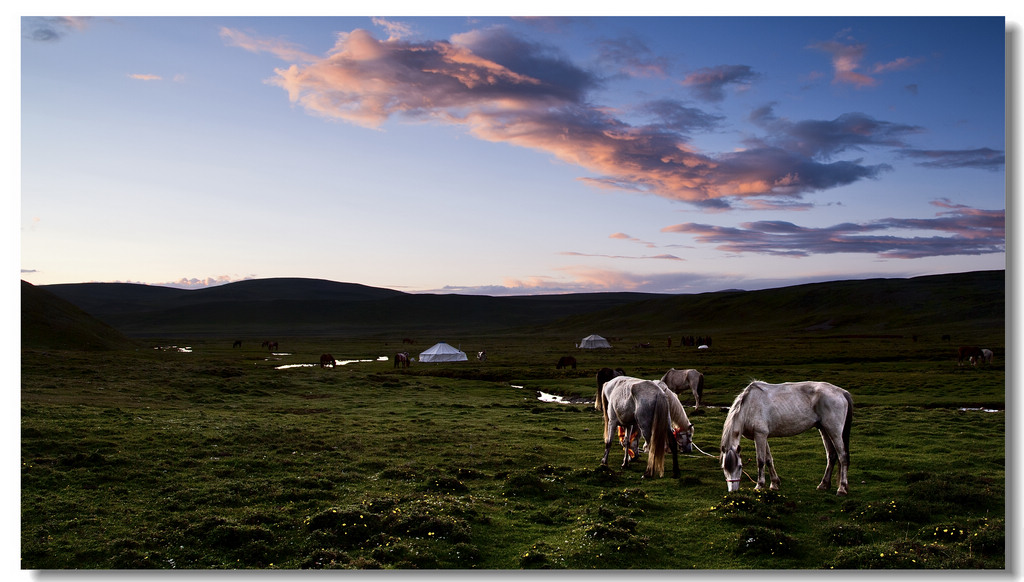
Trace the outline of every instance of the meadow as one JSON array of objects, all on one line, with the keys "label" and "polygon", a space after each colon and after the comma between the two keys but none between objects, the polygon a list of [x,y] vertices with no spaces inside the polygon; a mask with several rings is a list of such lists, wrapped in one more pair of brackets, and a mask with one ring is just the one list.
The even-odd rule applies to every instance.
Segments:
[{"label": "meadow", "polygon": [[[281,338],[277,356],[250,340],[233,349],[231,338],[154,338],[135,351],[21,350],[21,566],[25,569],[523,569],[1005,569],[1005,375],[1001,330],[985,340],[997,353],[993,365],[958,368],[953,345],[935,337],[716,335],[709,351],[658,342],[643,350],[626,339],[611,350],[576,350],[566,335],[500,335],[439,338],[468,352],[471,361],[394,368],[389,357],[406,348],[415,356],[434,342],[402,346],[401,337]],[[782,483],[779,491],[755,492],[750,481],[730,495],[715,457],[728,404],[751,381],[825,380],[850,390],[855,401],[849,496],[816,490],[826,460],[818,431],[770,442]],[[680,456],[681,478],[642,479],[643,463],[620,470],[621,448],[614,447],[608,467],[601,466],[602,420],[592,404],[596,371],[617,366],[636,377],[659,378],[669,367],[698,369],[706,375],[705,407],[694,411],[691,395],[680,395],[695,429],[693,454]],[[277,366],[315,363],[324,351],[341,360],[374,360],[330,368]],[[577,370],[554,368],[563,354],[578,358]],[[755,471],[753,442],[744,441],[744,465]],[[540,401],[537,391],[564,396],[570,403]],[[475,361],[478,350],[487,350],[487,362]]]}]

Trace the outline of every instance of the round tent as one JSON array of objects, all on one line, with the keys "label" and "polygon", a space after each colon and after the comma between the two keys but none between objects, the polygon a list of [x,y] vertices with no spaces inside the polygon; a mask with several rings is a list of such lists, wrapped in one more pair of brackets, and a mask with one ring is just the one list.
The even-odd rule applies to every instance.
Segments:
[{"label": "round tent", "polygon": [[584,338],[579,344],[579,348],[584,349],[606,348],[610,348],[612,347],[606,339],[598,335],[591,335]]},{"label": "round tent", "polygon": [[419,362],[444,362],[467,361],[467,356],[464,352],[457,349],[444,342],[439,342],[419,355]]}]

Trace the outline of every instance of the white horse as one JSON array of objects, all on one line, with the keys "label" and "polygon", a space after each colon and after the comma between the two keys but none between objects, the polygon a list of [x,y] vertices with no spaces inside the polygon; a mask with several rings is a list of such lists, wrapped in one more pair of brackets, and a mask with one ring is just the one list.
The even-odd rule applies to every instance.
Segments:
[{"label": "white horse", "polygon": [[[603,407],[605,451],[601,462],[606,465],[611,445],[618,426],[626,427],[626,442],[630,443],[631,431],[640,430],[642,436],[649,444],[648,462],[644,477],[653,477],[656,472],[660,476],[664,476],[664,456],[667,449],[673,453],[673,476],[678,478],[679,473],[677,452],[680,447],[686,454],[692,450],[692,436],[693,430],[677,397],[660,383],[626,376],[618,376],[603,384]],[[631,459],[627,448],[622,467],[626,469]],[[677,422],[678,430],[673,432],[670,427]]]},{"label": "white horse", "polygon": [[821,434],[827,457],[826,471],[817,489],[824,490],[830,489],[833,466],[839,464],[839,480],[838,495],[846,495],[848,491],[849,444],[853,407],[852,397],[846,390],[825,382],[795,382],[773,384],[754,380],[735,399],[724,423],[721,441],[721,465],[730,492],[738,490],[742,469],[742,460],[740,456],[740,436],[754,440],[758,470],[757,489],[763,489],[765,482],[765,466],[769,470],[771,477],[770,489],[777,490],[780,482],[768,444],[768,437],[797,435],[813,427],[818,429]]},{"label": "white horse", "polygon": [[682,393],[688,389],[693,393],[695,400],[695,408],[699,408],[704,389],[704,375],[698,371],[693,369],[679,370],[672,368],[663,375],[660,381],[664,383],[677,395]]}]

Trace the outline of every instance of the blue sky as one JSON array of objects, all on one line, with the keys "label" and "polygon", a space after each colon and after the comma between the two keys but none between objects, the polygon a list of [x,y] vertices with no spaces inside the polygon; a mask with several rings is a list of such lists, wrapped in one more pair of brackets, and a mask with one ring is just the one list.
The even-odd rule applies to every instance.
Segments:
[{"label": "blue sky", "polygon": [[26,17],[21,18],[20,278],[35,284],[113,281],[196,287],[250,278],[312,277],[418,292],[521,294],[603,291],[691,293],[731,288],[755,289],[822,280],[907,276],[1005,268],[1005,21],[980,17],[580,17],[566,18],[426,17]]}]

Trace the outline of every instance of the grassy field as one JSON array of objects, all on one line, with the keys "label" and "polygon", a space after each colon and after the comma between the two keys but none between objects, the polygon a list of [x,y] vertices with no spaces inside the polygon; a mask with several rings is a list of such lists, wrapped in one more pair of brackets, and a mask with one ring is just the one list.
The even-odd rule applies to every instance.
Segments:
[{"label": "grassy field", "polygon": [[[402,350],[401,338],[281,339],[278,357],[247,340],[239,350],[229,340],[160,339],[137,351],[21,350],[21,567],[27,569],[553,568],[754,569],[1005,568],[1005,378],[1001,329],[985,345],[997,351],[993,365],[958,369],[953,346],[936,338],[716,336],[711,350],[663,346],[578,352],[571,337],[507,336],[442,338],[470,353],[470,362],[393,368],[390,361],[357,362],[333,368],[276,366],[317,362],[324,351],[341,360],[375,359]],[[602,419],[591,403],[549,403],[538,400],[536,391],[592,399],[598,368],[623,367],[630,375],[657,379],[670,367],[699,369],[706,374],[705,407],[694,411],[689,394],[682,397],[695,428],[694,445],[715,456],[727,405],[751,381],[826,380],[850,390],[856,405],[851,442],[850,496],[815,490],[826,461],[817,431],[771,442],[782,484],[779,492],[754,492],[752,483],[729,495],[716,459],[696,452],[680,457],[681,478],[641,479],[642,463],[621,471],[618,448],[609,467],[601,467]],[[577,356],[578,369],[555,370],[561,355]],[[744,447],[746,467],[755,467],[752,442]],[[480,349],[490,356],[483,364],[472,357]],[[415,356],[429,344],[408,347]]]}]

